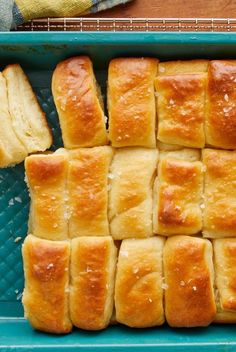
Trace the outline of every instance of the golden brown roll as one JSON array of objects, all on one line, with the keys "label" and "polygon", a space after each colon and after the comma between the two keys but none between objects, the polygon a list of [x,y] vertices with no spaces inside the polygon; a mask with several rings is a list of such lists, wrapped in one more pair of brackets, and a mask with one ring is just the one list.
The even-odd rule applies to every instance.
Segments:
[{"label": "golden brown roll", "polygon": [[123,240],[120,249],[117,270],[115,294],[116,318],[118,322],[133,327],[140,328],[160,325],[164,323],[163,296],[163,285],[162,256],[164,241],[163,237],[153,237],[146,239],[129,239]]},{"label": "golden brown roll", "polygon": [[71,320],[75,326],[87,330],[97,330],[104,329],[109,323],[112,316],[114,302],[113,295],[114,289],[115,271],[117,254],[117,250],[113,242],[112,237],[80,237],[72,240],[71,269],[70,310]]},{"label": "golden brown roll", "polygon": [[204,128],[205,110],[205,97],[207,74],[207,69],[208,61],[204,60],[195,60],[191,61],[176,61],[159,63],[158,75],[155,81],[155,86],[157,98],[158,132],[157,138],[162,142],[170,144],[178,145],[195,148],[202,148],[205,144]]},{"label": "golden brown roll", "polygon": [[3,75],[6,79],[9,109],[12,126],[17,137],[27,151],[27,154],[40,151],[44,151],[50,147],[52,143],[52,136],[46,120],[45,115],[40,106],[29,82],[27,77],[18,63],[7,66],[3,71]]},{"label": "golden brown roll", "polygon": [[153,235],[152,222],[152,189],[156,168],[158,156],[158,151],[154,149],[136,148],[125,148],[121,149],[116,149],[110,172],[109,214],[110,228],[111,233],[114,239],[121,239],[133,237],[147,237]]},{"label": "golden brown roll", "polygon": [[55,103],[58,112],[64,145],[67,148],[89,147],[107,144],[106,121],[103,110],[103,103],[100,90],[93,72],[93,68],[91,60],[86,56],[79,56],[70,58],[59,63],[54,71],[52,81],[52,90]]},{"label": "golden brown roll", "polygon": [[68,300],[69,290],[69,267],[70,243],[66,241],[50,241],[38,238],[28,234],[22,247],[23,260],[24,264],[25,286],[22,300],[26,317],[34,328],[42,331],[59,334],[71,332],[72,326],[69,315],[69,304]]},{"label": "golden brown roll", "polygon": [[204,237],[214,238],[227,237],[236,237],[236,155],[236,151],[225,151],[221,150],[205,149],[203,152],[203,162],[206,168],[204,194],[203,232]]},{"label": "golden brown roll", "polygon": [[32,155],[26,158],[25,163],[26,178],[28,183],[31,199],[29,222],[29,232],[33,233],[36,236],[50,240],[62,240],[68,238],[68,208],[66,202],[67,198],[66,187],[66,182],[68,166],[68,159],[65,150],[61,150],[52,154],[40,154]]},{"label": "golden brown roll", "polygon": [[206,134],[206,143],[211,146],[228,149],[236,149],[236,60],[215,60],[210,62],[208,72],[208,80],[206,100],[206,124],[205,128]]},{"label": "golden brown roll", "polygon": [[177,234],[185,234],[192,235],[198,233],[202,227],[202,217],[200,205],[203,185],[203,169],[202,164],[199,160],[200,154],[197,150],[187,149],[176,151],[160,152],[160,159],[158,167],[158,176],[155,182],[154,189],[154,207],[153,216],[154,232],[166,236]]},{"label": "golden brown roll", "polygon": [[157,71],[158,60],[154,58],[116,58],[111,61],[109,65],[108,78],[108,100],[109,122],[109,136],[112,146],[117,147],[138,146],[154,148],[156,144],[155,132],[156,118],[154,91],[154,81]]},{"label": "golden brown roll", "polygon": [[107,187],[109,166],[112,158],[113,152],[112,148],[107,146],[101,147],[87,148],[74,150],[69,153],[70,158],[67,185],[68,190],[70,214],[69,221],[69,237],[71,238],[79,236],[104,236],[109,235],[109,228],[107,212],[108,202],[108,192]]},{"label": "golden brown roll", "polygon": [[6,81],[1,72],[0,74],[0,127],[1,125],[0,132],[0,167],[12,166],[24,160],[28,153],[26,149],[17,136],[12,125],[11,117],[9,111],[7,92]]},{"label": "golden brown roll", "polygon": [[222,239],[216,239],[213,241],[214,257],[216,280],[216,286],[217,292],[216,297],[217,309],[217,313],[215,321],[219,323],[236,323],[236,238],[226,238]]},{"label": "golden brown roll", "polygon": [[216,311],[215,301],[213,288],[214,280],[212,257],[212,247],[211,242],[205,239],[187,236],[175,236],[167,239],[164,249],[163,257],[164,267],[164,274],[166,287],[165,292],[165,313],[168,324],[173,327],[189,327],[206,326],[210,324],[215,317]]}]

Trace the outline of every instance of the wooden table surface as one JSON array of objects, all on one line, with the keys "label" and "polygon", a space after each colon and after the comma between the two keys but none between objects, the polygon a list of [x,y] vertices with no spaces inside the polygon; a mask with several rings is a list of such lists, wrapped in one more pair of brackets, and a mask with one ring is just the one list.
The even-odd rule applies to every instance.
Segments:
[{"label": "wooden table surface", "polygon": [[236,0],[134,0],[127,4],[118,6],[112,9],[104,11],[89,17],[145,17],[145,18],[149,17],[168,18],[173,17],[178,18],[182,17],[191,18],[236,18]]}]

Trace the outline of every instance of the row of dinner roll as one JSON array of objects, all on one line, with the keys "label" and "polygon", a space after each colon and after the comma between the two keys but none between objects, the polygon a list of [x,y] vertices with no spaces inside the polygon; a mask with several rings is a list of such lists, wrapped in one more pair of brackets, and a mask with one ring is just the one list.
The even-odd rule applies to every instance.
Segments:
[{"label": "row of dinner roll", "polygon": [[157,139],[161,142],[184,147],[199,148],[206,146],[228,149],[236,149],[236,60],[202,60],[159,62],[156,58],[138,57],[115,58],[109,63],[107,89],[107,100],[109,120],[109,131],[107,135],[102,95],[95,78],[91,60],[86,56],[79,56],[64,60],[58,64],[53,74],[52,85],[52,90],[59,117],[64,145],[67,149],[82,147],[90,147],[108,144],[108,140],[113,147],[127,147],[134,146],[155,148]]},{"label": "row of dinner roll", "polygon": [[212,238],[225,237],[235,237],[236,231],[236,151],[230,151],[211,149],[203,149],[201,153],[198,149],[181,149],[172,151],[143,148],[113,148],[108,146],[89,148],[83,148],[68,150],[62,148],[53,153],[32,155],[25,159],[26,179],[29,186],[31,200],[29,226],[29,232],[36,236],[50,240],[63,240],[80,236],[106,236],[111,234],[115,240],[121,240],[127,238],[145,238],[156,234],[167,236],[180,234],[185,235],[192,235],[202,233],[204,237]]},{"label": "row of dinner roll", "polygon": [[27,77],[19,64],[10,64],[0,74],[0,124],[1,128],[0,135],[0,167],[4,167],[13,166],[23,161],[27,155],[35,152],[44,151],[50,147],[52,143],[52,135],[46,119],[45,114],[42,110],[33,91],[29,81]]},{"label": "row of dinner roll", "polygon": [[172,327],[189,327],[206,326],[213,322],[226,323],[236,323],[236,291],[235,287],[236,273],[236,238],[215,239],[212,243],[206,239],[188,236],[173,236],[165,241],[164,237],[155,237],[143,239],[127,239],[116,245],[110,236],[100,237],[81,237],[68,241],[51,241],[28,235],[25,240],[23,246],[24,271],[25,275],[25,288],[23,294],[23,303],[26,316],[34,328],[51,333],[67,333],[71,331],[73,325],[79,328],[87,330],[98,330],[103,329],[112,323],[118,322],[131,327],[142,328],[162,325],[166,321]]}]

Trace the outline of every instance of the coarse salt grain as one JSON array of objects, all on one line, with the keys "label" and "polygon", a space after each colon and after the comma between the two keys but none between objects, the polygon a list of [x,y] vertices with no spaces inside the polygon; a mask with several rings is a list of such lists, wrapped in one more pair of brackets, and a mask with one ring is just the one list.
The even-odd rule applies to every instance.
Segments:
[{"label": "coarse salt grain", "polygon": [[19,300],[21,299],[22,295],[21,291],[17,296],[16,299]]},{"label": "coarse salt grain", "polygon": [[224,99],[227,103],[229,101],[229,97],[228,94],[226,94],[224,95]]},{"label": "coarse salt grain", "polygon": [[49,263],[46,268],[49,270],[50,269],[54,267],[54,264],[53,263]]},{"label": "coarse salt grain", "polygon": [[120,251],[120,255],[123,257],[124,257],[128,258],[129,254],[128,251],[122,251],[124,250]]},{"label": "coarse salt grain", "polygon": [[168,285],[164,283],[162,283],[161,287],[163,287],[161,288],[165,290],[168,289]]},{"label": "coarse salt grain", "polygon": [[224,114],[227,114],[229,112],[231,112],[229,111],[233,108],[229,107],[224,107],[223,110]]},{"label": "coarse salt grain", "polygon": [[197,287],[195,286],[191,287],[193,288],[193,291],[197,291]]},{"label": "coarse salt grain", "polygon": [[18,242],[23,238],[19,236],[17,237],[16,237],[14,241],[16,243]]},{"label": "coarse salt grain", "polygon": [[114,174],[110,173],[108,173],[108,178],[110,179],[114,179],[115,178]]}]

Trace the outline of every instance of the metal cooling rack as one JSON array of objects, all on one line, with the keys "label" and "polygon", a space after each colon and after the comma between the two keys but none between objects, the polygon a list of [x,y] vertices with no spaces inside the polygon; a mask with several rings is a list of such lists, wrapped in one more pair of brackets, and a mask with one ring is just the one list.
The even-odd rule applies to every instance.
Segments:
[{"label": "metal cooling rack", "polygon": [[121,31],[141,31],[154,32],[152,31],[163,32],[167,31],[180,32],[194,31],[198,32],[205,31],[213,32],[217,31],[228,32],[236,32],[236,19],[217,19],[203,18],[199,19],[189,18],[183,18],[179,19],[175,18],[147,18],[149,19],[141,18],[45,18],[41,19],[35,19],[17,27],[16,31],[79,31],[83,32],[94,31],[110,31],[114,32]]}]

